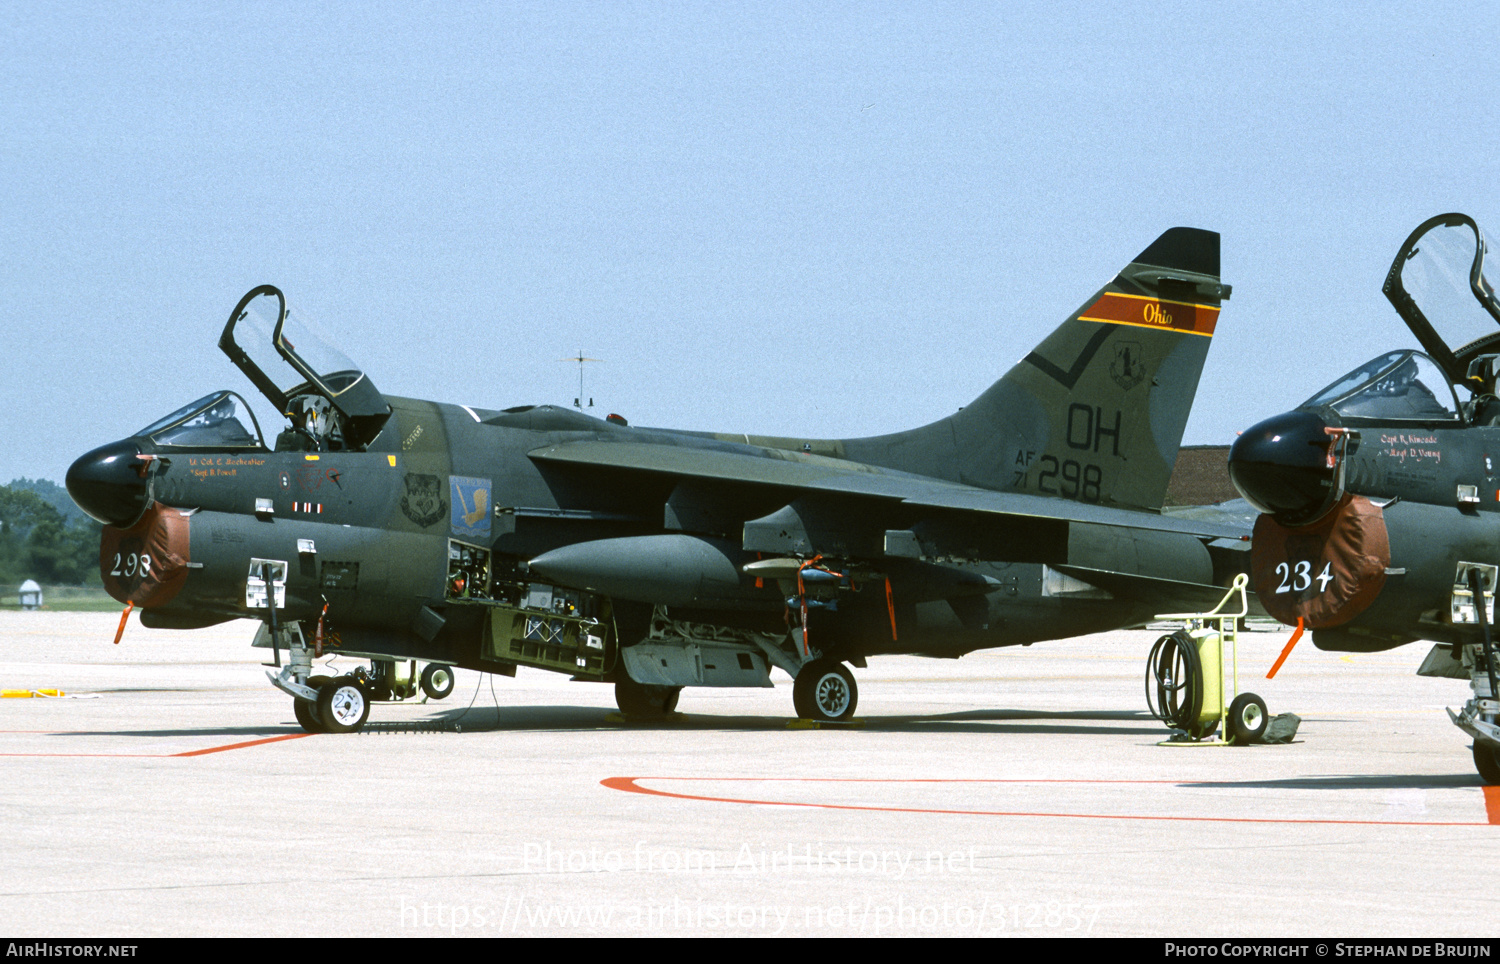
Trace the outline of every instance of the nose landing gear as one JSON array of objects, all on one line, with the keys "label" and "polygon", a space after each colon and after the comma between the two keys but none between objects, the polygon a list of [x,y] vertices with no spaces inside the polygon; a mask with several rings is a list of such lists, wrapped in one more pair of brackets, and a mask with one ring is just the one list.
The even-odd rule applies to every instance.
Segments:
[{"label": "nose landing gear", "polygon": [[1472,697],[1459,714],[1447,710],[1452,723],[1473,738],[1473,758],[1482,782],[1488,786],[1500,785],[1500,701],[1496,697],[1497,689],[1496,653],[1491,636],[1490,620],[1499,570],[1495,566],[1460,562],[1454,588],[1452,608],[1455,622],[1477,623],[1480,631],[1480,643],[1462,646],[1462,663],[1469,669]]},{"label": "nose landing gear", "polygon": [[368,720],[372,704],[376,702],[397,702],[412,698],[420,692],[430,699],[439,700],[451,694],[455,683],[454,667],[431,662],[418,677],[416,661],[372,658],[368,669],[363,666],[337,678],[313,672],[312,651],[298,622],[277,627],[274,631],[264,624],[253,645],[257,647],[286,647],[287,660],[280,673],[266,672],[272,684],[293,698],[293,713],[299,725],[308,733],[346,733],[359,731]]}]

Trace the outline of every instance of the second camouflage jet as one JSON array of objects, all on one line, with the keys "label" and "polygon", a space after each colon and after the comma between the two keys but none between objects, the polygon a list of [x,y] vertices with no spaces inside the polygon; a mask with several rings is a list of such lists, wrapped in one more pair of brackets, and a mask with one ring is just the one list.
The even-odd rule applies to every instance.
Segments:
[{"label": "second camouflage jet", "polygon": [[[288,658],[272,682],[293,697],[297,718],[306,729],[346,732],[364,725],[371,702],[411,695],[416,661],[428,662],[427,689],[453,665],[507,676],[528,665],[615,685],[618,706],[632,716],[671,712],[683,686],[770,686],[773,666],[794,677],[794,709],[807,719],[848,720],[857,701],[852,667],[879,653],[944,656],[1137,625],[1159,612],[1213,603],[1246,558],[1243,527],[1162,513],[1163,498],[1227,286],[1220,283],[1218,234],[1176,227],[1161,236],[994,385],[952,417],[899,434],[844,440],[757,437],[643,428],[546,405],[496,411],[385,396],[360,369],[314,332],[274,286],[252,289],[233,310],[219,345],[289,422],[270,446],[241,396],[218,391],[76,461],[66,481],[76,502],[106,526],[100,555],[105,587],[141,610],[146,626],[195,628],[246,616],[264,621],[258,640]],[[313,660],[328,651],[369,659],[370,666],[334,679],[315,674]]]}]

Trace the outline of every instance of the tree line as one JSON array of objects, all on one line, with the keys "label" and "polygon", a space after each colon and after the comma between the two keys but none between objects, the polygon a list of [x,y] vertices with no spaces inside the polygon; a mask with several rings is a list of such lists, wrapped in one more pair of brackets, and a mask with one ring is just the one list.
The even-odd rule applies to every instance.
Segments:
[{"label": "tree line", "polygon": [[100,583],[98,559],[101,526],[81,512],[72,502],[63,488],[47,480],[30,480],[22,478],[0,487],[0,583],[16,584],[30,578],[44,585],[96,585]]}]

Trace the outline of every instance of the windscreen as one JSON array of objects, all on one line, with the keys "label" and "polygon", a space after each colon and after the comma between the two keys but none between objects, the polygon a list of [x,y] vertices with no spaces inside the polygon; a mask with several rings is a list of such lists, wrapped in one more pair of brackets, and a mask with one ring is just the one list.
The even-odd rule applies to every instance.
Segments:
[{"label": "windscreen", "polygon": [[1382,354],[1340,378],[1303,404],[1304,408],[1329,406],[1342,417],[1353,419],[1367,418],[1383,421],[1456,421],[1460,419],[1460,410],[1450,382],[1440,367],[1425,355],[1410,349]]},{"label": "windscreen", "polygon": [[233,392],[221,391],[205,396],[136,432],[135,436],[149,438],[156,446],[221,450],[264,448],[257,422],[245,401]]}]

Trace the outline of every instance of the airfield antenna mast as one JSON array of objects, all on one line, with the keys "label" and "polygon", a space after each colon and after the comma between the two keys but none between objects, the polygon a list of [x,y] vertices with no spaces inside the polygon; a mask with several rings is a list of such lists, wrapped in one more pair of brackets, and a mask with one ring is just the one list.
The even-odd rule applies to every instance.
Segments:
[{"label": "airfield antenna mast", "polygon": [[[584,397],[584,362],[598,362],[603,360],[598,358],[584,357],[580,348],[576,356],[571,356],[558,360],[563,361],[572,361],[578,363],[579,379],[578,395],[574,401],[574,407],[581,410],[585,407],[583,403]],[[590,397],[587,407],[593,407],[593,401]]]}]

